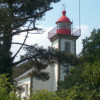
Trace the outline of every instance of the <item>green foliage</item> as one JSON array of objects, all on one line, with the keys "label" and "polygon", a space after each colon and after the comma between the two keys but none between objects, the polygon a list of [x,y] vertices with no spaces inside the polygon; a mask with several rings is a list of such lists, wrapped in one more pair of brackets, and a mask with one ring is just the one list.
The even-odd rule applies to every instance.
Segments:
[{"label": "green foliage", "polygon": [[8,83],[8,78],[5,78],[8,76],[5,74],[1,74],[0,77],[0,100],[20,100],[18,96],[13,92],[7,92],[10,91],[14,88],[13,87],[9,81]]},{"label": "green foliage", "polygon": [[91,36],[90,37],[86,37],[86,39],[83,39],[83,46],[82,55],[85,61],[90,62],[95,62],[96,60],[100,60],[100,29],[96,30],[95,29],[91,32]]},{"label": "green foliage", "polygon": [[71,71],[71,75],[63,82],[63,86],[62,88],[60,84],[60,89],[67,89],[68,92],[67,95],[68,100],[72,100],[70,99],[75,100],[99,100],[100,96],[100,61],[96,61],[98,62],[92,63],[94,64],[88,63],[85,64],[72,69]]},{"label": "green foliage", "polygon": [[85,81],[86,85],[90,87],[90,89],[98,89],[96,90],[100,89],[100,61],[98,61],[93,64],[89,64],[89,63],[85,65],[84,70],[82,74],[85,79]]},{"label": "green foliage", "polygon": [[0,99],[4,99],[4,100],[8,99],[8,93],[6,92],[10,89],[6,86],[9,85],[9,86],[12,85],[8,82],[8,78],[6,78],[6,75],[0,75]]},{"label": "green foliage", "polygon": [[39,91],[40,90],[37,91],[33,94],[30,96],[29,100],[60,100],[60,98],[54,93],[56,92],[50,92],[46,90],[41,90]]},{"label": "green foliage", "polygon": [[75,77],[74,79],[72,75],[71,75],[69,76],[63,81],[59,81],[58,84],[58,90],[67,89],[72,88],[72,86],[74,86],[76,82]]},{"label": "green foliage", "polygon": [[[77,84],[76,84],[70,88],[66,90],[64,89],[63,91],[63,89],[59,91],[55,92],[50,92],[47,90],[38,90],[36,91],[32,94],[31,94],[29,98],[25,99],[26,100],[99,100],[100,96],[100,62],[95,63],[97,64],[92,64],[92,65],[88,63],[89,64],[85,64],[84,71],[83,69],[81,77],[84,77],[84,79],[83,83],[79,84],[80,82]],[[4,75],[0,75],[0,100],[20,100],[20,97],[16,96],[18,95],[12,91],[13,92],[8,93],[9,88],[8,87],[8,86],[12,88],[13,91],[13,89],[12,85],[8,82],[7,81],[6,75],[2,74]]]},{"label": "green foliage", "polygon": [[79,62],[77,66],[78,67],[75,67],[71,68],[70,72],[70,76],[69,76],[63,81],[58,83],[58,90],[61,91],[63,89],[67,89],[67,99],[70,100],[99,100],[100,98],[100,29],[96,30],[94,29],[92,32],[90,37],[85,37],[87,38],[83,40],[83,46],[82,55],[79,59],[80,64]]}]

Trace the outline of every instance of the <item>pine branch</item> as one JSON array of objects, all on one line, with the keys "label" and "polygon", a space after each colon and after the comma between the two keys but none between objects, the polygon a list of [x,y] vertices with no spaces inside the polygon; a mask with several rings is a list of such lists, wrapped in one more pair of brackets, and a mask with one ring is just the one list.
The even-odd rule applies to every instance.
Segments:
[{"label": "pine branch", "polygon": [[21,64],[21,63],[33,58],[35,58],[41,54],[35,54],[37,55],[33,55],[29,57],[25,57],[25,58],[16,62],[11,65],[13,66],[17,66],[15,65]]},{"label": "pine branch", "polygon": [[34,27],[36,28],[22,30],[20,31],[14,32],[10,34],[8,34],[4,37],[5,36],[0,37],[0,41],[1,40],[8,37],[16,35],[19,35],[19,33],[30,31],[39,30],[43,30],[40,28],[38,28]]},{"label": "pine branch", "polygon": [[54,8],[51,8],[53,7],[50,8],[43,11],[30,16],[24,17],[20,18],[22,17],[18,18],[17,19],[23,20],[27,20],[31,18],[35,18],[36,19],[37,18],[48,11]]}]

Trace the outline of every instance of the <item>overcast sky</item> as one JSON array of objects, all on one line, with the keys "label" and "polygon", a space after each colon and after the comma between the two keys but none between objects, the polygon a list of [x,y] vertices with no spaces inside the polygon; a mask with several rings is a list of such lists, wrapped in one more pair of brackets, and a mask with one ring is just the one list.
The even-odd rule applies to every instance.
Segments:
[{"label": "overcast sky", "polygon": [[[73,19],[73,27],[75,28],[79,26],[79,0],[60,0],[62,1],[56,4],[52,4],[53,8],[50,12],[49,10],[44,17],[44,20],[40,21],[37,22],[37,24],[43,28],[45,32],[42,34],[33,34],[29,35],[29,36],[26,42],[27,44],[31,44],[32,45],[37,43],[40,46],[44,46],[46,48],[49,46],[51,46],[51,44],[48,38],[48,33],[52,28],[56,26],[56,24],[55,24],[58,19],[62,16],[62,12],[63,8],[62,4],[65,4],[66,6],[65,10],[66,10],[67,13],[65,14],[70,18],[71,22]],[[91,33],[90,32],[95,28],[100,28],[100,0],[80,0],[81,2],[81,7],[80,12],[81,10],[81,17],[80,15],[81,21],[81,35],[79,39],[77,40],[76,51],[78,55],[81,51],[82,47],[82,38],[83,40],[86,36],[90,36]],[[13,38],[13,41],[16,42],[23,42],[25,35],[25,33],[22,34],[24,35],[19,35]],[[13,45],[11,50],[15,53],[16,53],[16,50],[20,47],[17,45],[15,46]],[[24,54],[24,53],[23,49],[20,53],[20,54]],[[18,61],[18,58],[17,59]]]}]

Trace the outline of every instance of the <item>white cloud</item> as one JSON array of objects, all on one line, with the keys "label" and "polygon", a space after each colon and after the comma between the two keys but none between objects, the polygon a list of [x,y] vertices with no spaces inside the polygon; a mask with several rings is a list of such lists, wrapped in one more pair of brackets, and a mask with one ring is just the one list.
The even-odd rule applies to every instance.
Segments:
[{"label": "white cloud", "polygon": [[78,55],[81,51],[83,47],[82,43],[82,39],[85,39],[86,35],[88,38],[91,34],[91,30],[89,26],[87,25],[81,25],[81,35],[77,41],[76,44],[76,52]]},{"label": "white cloud", "polygon": [[51,43],[48,38],[48,32],[53,28],[51,27],[49,28],[43,28],[45,32],[44,32],[41,34],[30,34],[29,37],[26,42],[27,44],[31,44],[32,45],[37,43],[39,46],[44,46],[46,48],[49,46],[51,46]]},{"label": "white cloud", "polygon": [[[51,46],[51,42],[49,41],[49,39],[48,39],[48,33],[54,27],[50,27],[50,28],[44,28],[44,27],[38,26],[43,29],[44,32],[42,34],[34,34],[34,32],[37,33],[37,32],[34,31],[34,32],[31,32],[32,34],[29,34],[26,42],[24,43],[30,45],[38,44],[38,46],[43,46],[44,48],[47,48],[48,46]],[[13,42],[23,43],[25,36],[26,36],[26,33],[24,32],[19,35],[14,36],[14,38],[13,38]],[[12,45],[11,51],[13,52],[14,55],[20,47],[20,45]],[[18,60],[20,55],[23,55],[26,52],[23,50],[20,51],[20,53],[18,55],[16,60]]]}]

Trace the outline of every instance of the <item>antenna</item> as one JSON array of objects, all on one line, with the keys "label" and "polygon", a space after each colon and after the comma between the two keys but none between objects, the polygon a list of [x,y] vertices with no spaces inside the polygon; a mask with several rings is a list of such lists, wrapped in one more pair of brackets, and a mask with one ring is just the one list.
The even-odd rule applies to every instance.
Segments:
[{"label": "antenna", "polygon": [[73,33],[73,19],[72,21],[72,35]]},{"label": "antenna", "polygon": [[80,0],[79,1],[79,31],[80,29]]}]

